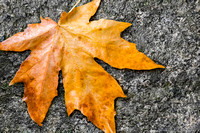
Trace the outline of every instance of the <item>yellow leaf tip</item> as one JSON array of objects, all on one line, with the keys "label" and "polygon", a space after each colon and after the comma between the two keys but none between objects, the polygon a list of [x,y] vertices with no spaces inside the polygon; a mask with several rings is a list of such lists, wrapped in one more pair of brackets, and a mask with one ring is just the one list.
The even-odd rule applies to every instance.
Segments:
[{"label": "yellow leaf tip", "polygon": [[98,4],[102,1],[100,0],[92,0]]},{"label": "yellow leaf tip", "polygon": [[133,25],[131,23],[127,23],[127,28],[131,26]]},{"label": "yellow leaf tip", "polygon": [[42,126],[44,124],[38,123],[36,123],[40,126]]},{"label": "yellow leaf tip", "polygon": [[128,97],[124,94],[121,96],[119,97],[123,98],[127,98]]},{"label": "yellow leaf tip", "polygon": [[133,25],[131,23],[123,22],[123,25],[127,28]]},{"label": "yellow leaf tip", "polygon": [[132,26],[132,23],[127,23],[128,26]]},{"label": "yellow leaf tip", "polygon": [[163,68],[164,70],[165,67],[161,65],[159,65],[158,68]]},{"label": "yellow leaf tip", "polygon": [[27,100],[27,97],[23,97],[22,102],[23,100],[23,102]]},{"label": "yellow leaf tip", "polygon": [[14,83],[12,80],[9,84],[9,86],[12,86]]}]

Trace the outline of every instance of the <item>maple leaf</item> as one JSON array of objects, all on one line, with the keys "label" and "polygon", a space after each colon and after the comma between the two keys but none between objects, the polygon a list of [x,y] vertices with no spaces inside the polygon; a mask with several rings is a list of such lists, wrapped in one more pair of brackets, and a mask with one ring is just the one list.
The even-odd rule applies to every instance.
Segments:
[{"label": "maple leaf", "polygon": [[25,84],[25,88],[23,100],[27,103],[29,114],[34,121],[41,126],[44,119],[54,97],[57,96],[58,76],[60,70],[62,70],[65,93],[65,99],[68,115],[70,115],[75,109],[79,110],[92,122],[99,128],[107,133],[115,132],[115,122],[114,118],[115,114],[114,105],[114,100],[118,97],[126,97],[121,88],[113,77],[108,74],[94,59],[96,57],[117,68],[127,68],[137,70],[148,70],[158,68],[165,68],[162,66],[157,64],[136,49],[136,44],[127,41],[121,38],[120,33],[130,26],[132,25],[130,23],[120,22],[111,20],[101,19],[97,21],[93,21],[89,22],[89,20],[95,13],[100,3],[100,0],[93,0],[92,2],[75,8],[69,13],[63,12],[59,21],[58,24],[49,18],[41,19],[41,23],[37,24],[30,24],[27,29],[23,32],[18,33],[4,41],[0,43],[0,50],[9,51],[15,51],[19,52],[27,50],[31,50],[31,54],[29,56],[21,65],[10,85],[15,83],[22,82]]}]

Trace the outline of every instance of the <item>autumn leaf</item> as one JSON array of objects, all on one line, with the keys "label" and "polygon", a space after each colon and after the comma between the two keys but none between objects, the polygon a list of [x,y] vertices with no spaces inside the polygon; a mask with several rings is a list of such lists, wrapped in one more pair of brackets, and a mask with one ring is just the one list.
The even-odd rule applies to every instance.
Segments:
[{"label": "autumn leaf", "polygon": [[93,21],[89,22],[90,18],[94,15],[100,3],[100,0],[93,0],[92,2],[75,8],[69,13],[63,12],[59,21],[58,24],[49,18],[41,19],[41,23],[37,24],[30,24],[27,29],[23,32],[18,33],[4,41],[0,43],[0,50],[9,51],[15,51],[19,52],[27,50],[31,50],[31,54],[29,56],[21,65],[10,85],[20,82],[25,83],[25,88],[23,100],[27,103],[29,114],[34,121],[41,126],[44,119],[54,97],[57,96],[58,76],[60,70],[62,71],[63,77],[63,81],[65,92],[65,99],[68,115],[70,115],[75,109],[79,110],[92,122],[100,129],[107,133],[111,133],[115,132],[115,122],[114,118],[115,114],[114,105],[114,100],[118,97],[126,97],[121,88],[113,77],[108,74],[94,59],[96,57],[104,61],[112,66],[120,69],[127,68],[137,70],[148,70],[158,68],[165,68],[162,66],[157,64],[136,49],[136,44],[127,41],[121,38],[120,33],[130,26],[132,25],[129,23],[119,22],[112,20],[101,19],[97,21]]}]

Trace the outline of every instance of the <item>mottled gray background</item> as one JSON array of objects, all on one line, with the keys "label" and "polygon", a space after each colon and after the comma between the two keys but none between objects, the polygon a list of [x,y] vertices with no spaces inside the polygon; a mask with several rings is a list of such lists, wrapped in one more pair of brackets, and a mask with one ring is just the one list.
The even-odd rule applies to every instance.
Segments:
[{"label": "mottled gray background", "polygon": [[[100,60],[95,60],[119,82],[128,98],[127,99],[117,98],[115,106],[117,112],[116,121],[117,132],[122,133],[149,132],[154,133],[181,132],[196,133],[200,132],[200,0],[102,0],[99,10],[92,20],[103,18],[129,22],[134,24],[122,33],[122,37],[137,44],[137,48],[156,62],[166,66],[166,69],[160,69],[149,71],[119,70],[111,67]],[[43,132],[84,133],[100,133],[102,132],[90,122],[79,111],[75,111],[69,118],[67,115],[64,99],[64,92],[61,79],[58,88],[58,96],[54,99],[41,128],[32,121],[27,111],[27,105],[22,100],[24,88],[23,84],[19,84],[9,87],[8,84],[14,76],[23,60],[29,55],[30,51],[20,53],[0,51],[0,132],[34,132],[38,133]],[[40,22],[40,16],[45,17],[49,17],[58,22],[61,11],[69,11],[77,1],[75,0],[0,0],[0,40],[2,41],[16,33],[24,30],[27,26],[27,24]],[[91,0],[82,0],[81,5]]]}]

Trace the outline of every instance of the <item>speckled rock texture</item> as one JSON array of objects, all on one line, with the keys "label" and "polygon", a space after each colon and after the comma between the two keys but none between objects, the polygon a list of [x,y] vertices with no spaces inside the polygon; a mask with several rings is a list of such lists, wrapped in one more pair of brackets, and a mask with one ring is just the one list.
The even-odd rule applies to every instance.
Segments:
[{"label": "speckled rock texture", "polygon": [[[138,50],[144,53],[156,62],[166,66],[166,69],[159,69],[148,71],[137,71],[125,69],[121,70],[113,68],[107,64],[100,60],[96,59],[99,64],[117,80],[122,87],[127,97],[127,99],[117,98],[115,106],[117,112],[116,119],[116,123],[117,133],[163,133],[168,132],[172,133],[181,132],[196,133],[200,132],[200,0],[102,0],[100,7],[92,20],[103,18],[132,23],[133,25],[122,33],[122,37],[137,44]],[[20,53],[0,51],[0,132],[22,132],[26,133],[30,132],[35,133],[55,132],[68,133],[103,133],[84,117],[78,110],[76,111],[68,118],[64,98],[64,91],[62,83],[62,79],[59,80],[58,95],[53,101],[41,128],[30,118],[27,109],[27,105],[22,100],[24,89],[24,84],[16,84],[10,87],[8,85],[14,76],[23,61],[30,53],[30,51]],[[27,24],[40,22],[40,16],[45,17],[49,17],[58,22],[61,11],[69,11],[77,1],[75,0],[0,0],[0,41],[4,40],[16,33],[24,30],[27,26]],[[91,0],[82,0],[81,5]],[[61,72],[59,77],[62,78]]]}]

